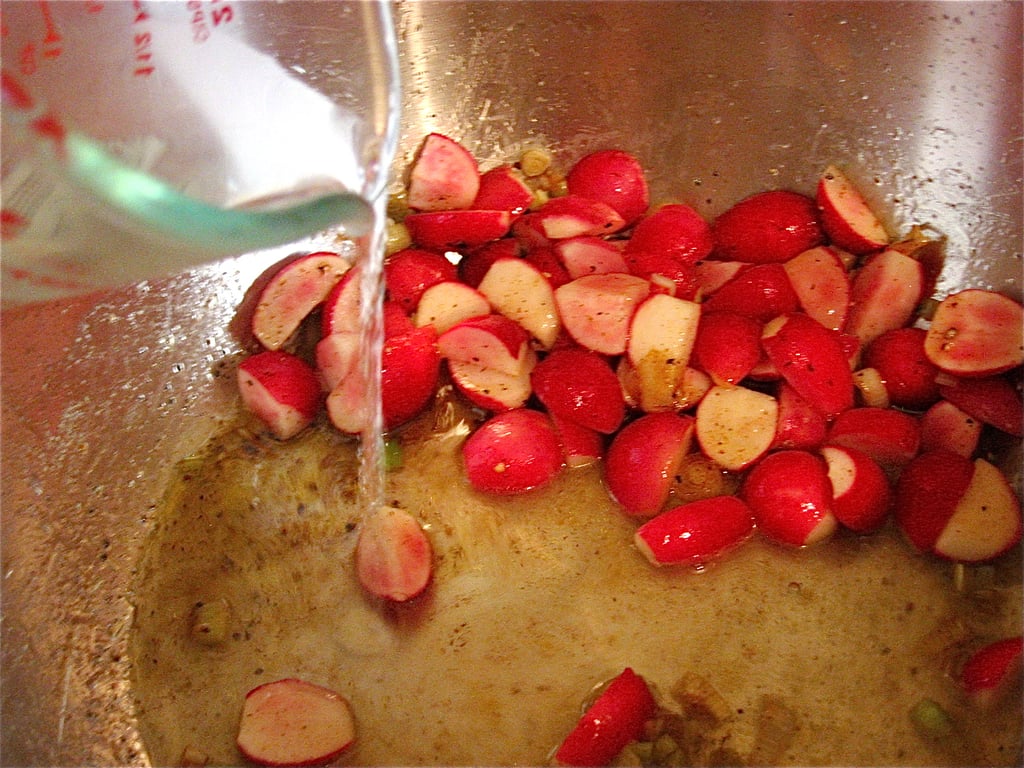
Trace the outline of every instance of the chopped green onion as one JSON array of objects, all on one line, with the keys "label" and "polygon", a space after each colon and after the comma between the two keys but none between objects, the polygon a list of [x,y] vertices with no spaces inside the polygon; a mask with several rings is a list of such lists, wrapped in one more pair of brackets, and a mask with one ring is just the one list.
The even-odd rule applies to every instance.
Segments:
[{"label": "chopped green onion", "polygon": [[911,720],[921,734],[930,738],[941,738],[953,733],[953,720],[943,707],[932,699],[926,698],[919,701],[913,708],[910,713]]},{"label": "chopped green onion", "polygon": [[385,438],[384,443],[384,467],[386,471],[393,471],[399,469],[403,466],[403,454],[401,441],[395,438]]}]

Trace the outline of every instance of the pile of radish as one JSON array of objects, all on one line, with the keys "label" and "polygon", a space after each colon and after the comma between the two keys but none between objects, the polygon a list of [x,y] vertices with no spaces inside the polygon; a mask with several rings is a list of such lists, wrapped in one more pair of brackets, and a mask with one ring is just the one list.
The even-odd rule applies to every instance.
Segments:
[{"label": "pile of radish", "polygon": [[[927,307],[937,275],[933,244],[916,232],[894,239],[855,186],[837,166],[824,169],[813,197],[788,190],[768,190],[742,200],[709,223],[684,203],[651,207],[645,174],[636,158],[620,150],[598,151],[577,161],[554,193],[539,192],[524,169],[510,163],[482,172],[468,150],[446,136],[427,135],[409,171],[403,228],[410,240],[386,258],[382,398],[385,428],[392,432],[424,410],[446,381],[485,417],[462,446],[468,484],[484,494],[521,494],[543,486],[566,468],[601,462],[605,485],[624,514],[637,518],[634,545],[654,565],[687,564],[700,567],[758,533],[785,546],[802,547],[824,541],[841,527],[865,535],[892,519],[915,549],[958,562],[985,562],[1011,550],[1021,539],[1021,504],[1002,471],[980,450],[983,429],[1020,438],[1024,419],[1019,384],[1024,353],[1022,305],[994,291],[967,288]],[[366,427],[365,386],[359,367],[360,271],[336,254],[321,252],[295,257],[262,279],[250,322],[260,349],[239,364],[238,381],[243,403],[280,440],[293,437],[325,413],[337,430],[356,435]],[[430,576],[430,541],[411,534],[416,519],[394,510],[366,529],[372,536],[359,558],[359,577],[370,593],[392,600],[408,600],[425,590]],[[680,493],[680,475],[696,460],[710,479],[701,493]],[[315,350],[297,349],[299,327],[319,322]],[[970,672],[971,687],[984,690],[983,675]],[[558,759],[575,765],[568,746]]]}]

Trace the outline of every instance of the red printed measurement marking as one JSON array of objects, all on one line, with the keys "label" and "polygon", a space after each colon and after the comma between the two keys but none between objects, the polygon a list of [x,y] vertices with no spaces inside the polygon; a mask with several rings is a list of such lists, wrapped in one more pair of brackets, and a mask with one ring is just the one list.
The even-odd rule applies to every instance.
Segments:
[{"label": "red printed measurement marking", "polygon": [[148,28],[150,17],[145,8],[144,3],[139,0],[133,0],[132,4],[135,15],[133,22],[136,31],[132,35],[133,52],[135,63],[133,75],[137,77],[148,77],[156,71],[153,64],[152,45],[152,34]]},{"label": "red printed measurement marking", "polygon": [[51,12],[49,0],[39,0],[39,5],[45,28],[45,35],[43,41],[43,56],[47,58],[58,58],[62,52],[62,46],[63,38],[55,24]]},{"label": "red printed measurement marking", "polygon": [[191,13],[191,24],[193,35],[193,42],[202,43],[211,37],[212,29],[230,23],[234,18],[234,11],[230,3],[219,0],[208,0],[208,5],[213,6],[209,10],[209,21],[202,0],[189,0],[187,7]]}]

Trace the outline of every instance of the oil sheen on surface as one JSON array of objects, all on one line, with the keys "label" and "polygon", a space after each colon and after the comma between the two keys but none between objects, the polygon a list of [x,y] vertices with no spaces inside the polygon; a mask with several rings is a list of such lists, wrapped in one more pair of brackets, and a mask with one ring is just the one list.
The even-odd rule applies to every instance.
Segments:
[{"label": "oil sheen on surface", "polygon": [[[293,675],[331,687],[350,699],[357,718],[357,743],[339,762],[362,765],[542,765],[579,716],[581,703],[593,686],[631,665],[665,696],[682,677],[697,675],[729,703],[724,746],[755,763],[758,724],[767,708],[781,704],[797,725],[773,764],[850,765],[1013,764],[1020,754],[1019,699],[978,718],[963,703],[948,672],[963,658],[968,642],[1020,633],[1020,567],[1017,558],[969,571],[966,592],[953,589],[952,566],[914,555],[892,531],[865,538],[841,536],[809,550],[790,552],[755,539],[707,569],[653,569],[631,544],[634,525],[611,502],[594,467],[564,471],[550,487],[513,499],[489,498],[473,492],[462,477],[459,449],[469,427],[449,406],[426,415],[404,432],[404,467],[389,474],[387,500],[420,516],[435,549],[435,577],[426,595],[407,605],[387,606],[364,597],[353,572],[353,553],[359,525],[355,444],[322,425],[286,445],[235,427],[211,441],[202,454],[185,459],[160,511],[139,570],[131,651],[141,731],[154,764],[179,764],[186,747],[218,764],[238,764],[234,741],[244,693],[258,684]],[[231,607],[228,638],[217,646],[197,643],[188,631],[195,604],[223,600]],[[907,713],[925,696],[943,704],[960,723],[954,737],[931,741],[917,734]]]}]

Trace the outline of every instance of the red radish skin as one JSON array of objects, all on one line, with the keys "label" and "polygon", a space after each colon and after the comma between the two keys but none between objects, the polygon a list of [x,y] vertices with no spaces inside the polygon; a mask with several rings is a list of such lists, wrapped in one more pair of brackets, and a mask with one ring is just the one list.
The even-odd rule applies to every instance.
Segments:
[{"label": "red radish skin", "polygon": [[246,693],[236,744],[243,756],[256,763],[269,766],[300,766],[323,765],[335,759],[355,741],[356,729],[351,707],[345,698],[330,689],[294,678],[286,678],[256,687]]},{"label": "red radish skin", "polygon": [[511,214],[507,211],[483,210],[452,210],[409,214],[403,220],[414,243],[421,248],[440,251],[469,249],[476,248],[503,237],[509,231],[512,221]]},{"label": "red radish skin", "polygon": [[922,328],[908,327],[885,332],[868,345],[863,355],[863,364],[878,371],[884,383],[891,404],[917,410],[925,410],[939,399],[939,387],[936,377],[940,372],[925,355],[924,343],[927,332]]},{"label": "red radish skin", "polygon": [[416,329],[416,324],[399,303],[386,298],[382,304],[382,311],[383,331],[385,339],[400,336]]},{"label": "red radish skin", "polygon": [[578,348],[554,350],[535,367],[531,375],[533,391],[548,411],[555,415],[601,433],[611,434],[619,428],[625,415],[625,404],[617,376],[605,358],[588,350]]},{"label": "red radish skin", "polygon": [[526,251],[515,238],[503,238],[486,243],[478,248],[472,249],[457,264],[458,276],[461,281],[470,287],[477,288],[494,262],[501,258],[522,258]]},{"label": "red radish skin", "polygon": [[1024,432],[1024,403],[1022,403],[1021,394],[1007,379],[1001,376],[974,379],[962,379],[940,385],[938,391],[943,398],[978,420],[1016,437],[1021,437]]},{"label": "red radish skin", "polygon": [[651,516],[661,511],[668,498],[673,479],[685,455],[689,452],[694,433],[694,421],[692,417],[671,412],[644,415],[627,424],[614,437],[607,450],[604,469],[605,481],[611,495],[629,515],[640,517]]},{"label": "red radish skin", "polygon": [[323,251],[306,255],[288,262],[272,276],[259,295],[251,320],[251,326],[254,337],[267,349],[274,350],[279,349],[290,339],[304,319],[318,306],[323,303],[334,287],[349,270],[350,263],[335,253]]},{"label": "red radish skin", "polygon": [[316,416],[322,400],[321,386],[315,370],[300,358],[290,353],[279,350],[266,350],[244,359],[237,370],[237,383],[243,404],[252,413],[281,441],[292,438],[312,423]]},{"label": "red radish skin", "polygon": [[777,316],[796,312],[799,306],[799,300],[790,282],[786,270],[780,264],[763,264],[747,268],[712,294],[703,304],[704,310],[708,312],[729,311],[747,315],[763,323],[767,322]]},{"label": "red radish skin", "polygon": [[674,284],[674,294],[680,298],[693,299],[698,289],[696,264],[710,255],[713,245],[710,227],[700,214],[691,207],[681,204],[670,204],[658,208],[638,222],[624,248],[623,255],[630,271],[638,276],[648,279],[655,275],[662,275]]},{"label": "red radish skin", "polygon": [[819,208],[822,226],[832,243],[854,254],[861,255],[880,250],[888,245],[890,238],[883,225],[861,192],[837,166],[828,166],[822,175],[816,190],[816,201]]},{"label": "red radish skin", "polygon": [[819,223],[817,206],[814,200],[804,195],[786,190],[771,190],[752,195],[729,208],[716,219],[713,225],[714,251],[717,258],[752,263],[783,263],[804,251],[824,243],[824,234]]},{"label": "red radish skin", "polygon": [[912,415],[895,409],[874,407],[861,407],[848,410],[839,415],[830,427],[826,442],[856,449],[866,453],[887,470],[896,469],[904,465],[916,456],[920,447],[920,421]]},{"label": "red radish skin", "polygon": [[1007,371],[1024,363],[1024,309],[1021,304],[996,292],[979,289],[968,289],[944,298],[935,311],[925,342],[925,351],[931,361],[943,371],[961,377],[989,376]]},{"label": "red radish skin", "polygon": [[416,309],[421,296],[426,289],[440,282],[456,280],[457,276],[456,266],[441,254],[408,247],[387,257],[383,267],[385,284],[389,298],[399,304],[407,314],[413,313]]},{"label": "red radish skin", "polygon": [[833,509],[832,489],[824,459],[805,451],[787,450],[769,454],[752,468],[745,479],[741,491],[741,497],[752,510],[758,530],[770,539],[787,546],[802,547],[820,542],[832,535],[838,525]]},{"label": "red radish skin", "polygon": [[498,210],[507,211],[515,218],[526,212],[533,200],[533,194],[519,173],[513,166],[506,164],[492,169],[480,175],[478,192],[470,208],[482,210]]},{"label": "red radish skin", "polygon": [[441,358],[437,346],[437,336],[432,328],[416,328],[402,335],[386,339],[382,351],[381,386],[381,399],[385,429],[390,430],[400,426],[422,411],[435,395],[439,380]]},{"label": "red radish skin", "polygon": [[777,391],[778,417],[776,432],[771,449],[796,449],[813,450],[824,444],[828,429],[828,423],[823,414],[800,395],[787,382],[781,382]]},{"label": "red radish skin", "polygon": [[432,133],[426,137],[417,154],[410,171],[407,188],[407,201],[411,209],[419,211],[446,211],[469,208],[476,196],[480,185],[479,172],[475,158],[458,142],[442,134]]},{"label": "red radish skin", "polygon": [[394,602],[406,602],[422,594],[429,584],[433,571],[433,551],[429,540],[418,521],[405,510],[384,506],[371,511],[361,523],[356,549],[356,572],[360,583],[367,592],[375,597]]},{"label": "red radish skin", "polygon": [[561,417],[551,412],[550,417],[555,428],[562,446],[566,465],[571,468],[577,468],[594,464],[604,458],[605,449],[605,435],[597,431],[581,425],[569,419]]},{"label": "red radish skin", "polygon": [[708,374],[716,384],[739,384],[751,371],[760,359],[762,324],[748,316],[733,312],[705,312],[701,315],[692,355],[697,365]]},{"label": "red radish skin", "polygon": [[895,499],[895,516],[900,528],[914,547],[923,552],[932,552],[935,544],[955,510],[957,504],[966,491],[974,472],[973,463],[969,458],[944,451],[931,451],[919,455],[903,468],[896,486]]},{"label": "red radish skin", "polygon": [[801,313],[794,313],[779,317],[764,326],[761,343],[769,360],[792,388],[821,412],[828,419],[832,419],[854,406],[854,382],[848,359],[842,348],[837,334],[826,328],[809,316]]},{"label": "red radish skin", "polygon": [[566,766],[603,766],[611,764],[612,760],[632,741],[638,740],[642,736],[645,722],[656,714],[657,706],[655,700],[643,678],[627,666],[608,686],[583,715],[556,751],[554,756],[555,764]]},{"label": "red radish skin", "polygon": [[689,503],[667,510],[640,526],[635,533],[634,542],[643,555],[654,565],[686,564],[701,566],[715,559],[750,537],[754,529],[753,515],[746,504],[736,496],[718,496]]},{"label": "red radish skin", "polygon": [[566,176],[567,193],[605,203],[614,209],[628,226],[645,212],[649,204],[649,190],[643,169],[638,159],[629,153],[616,149],[598,150],[585,156],[575,163]]},{"label": "red radish skin", "polygon": [[556,254],[553,247],[544,247],[530,248],[523,258],[538,270],[546,279],[552,288],[556,288],[569,282],[573,279]]},{"label": "red radish skin", "polygon": [[960,673],[960,684],[967,697],[974,705],[984,709],[990,708],[996,704],[1020,683],[1022,651],[1024,647],[1024,637],[1017,635],[992,642],[975,651],[964,664]]},{"label": "red radish skin", "polygon": [[536,410],[519,408],[496,415],[483,423],[464,443],[462,451],[467,477],[474,488],[487,493],[507,495],[522,493],[545,485],[557,475],[563,464],[563,453],[559,438],[548,416]]}]

